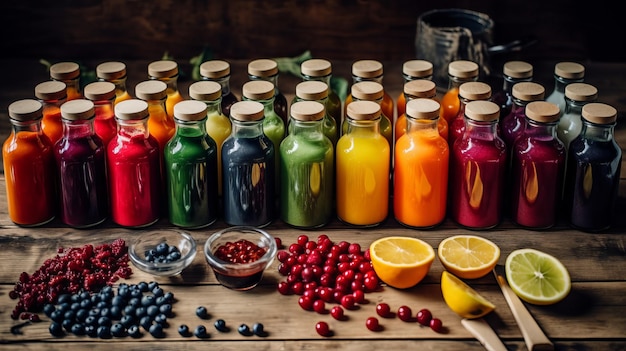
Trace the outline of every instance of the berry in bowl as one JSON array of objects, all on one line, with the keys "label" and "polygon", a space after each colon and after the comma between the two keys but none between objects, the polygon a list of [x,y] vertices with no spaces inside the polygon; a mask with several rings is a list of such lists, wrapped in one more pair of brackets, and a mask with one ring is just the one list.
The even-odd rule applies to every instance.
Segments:
[{"label": "berry in bowl", "polygon": [[194,259],[197,251],[197,244],[191,235],[185,231],[164,229],[144,231],[132,241],[129,250],[129,255],[130,259],[135,266],[145,272],[157,276],[173,276],[181,273],[184,269],[188,267]]},{"label": "berry in bowl", "polygon": [[211,235],[205,243],[204,252],[206,259],[213,271],[217,280],[225,287],[235,290],[248,290],[253,288],[261,281],[265,269],[272,263],[277,252],[277,247],[275,238],[263,230],[254,227],[242,226],[233,226],[217,232]]}]

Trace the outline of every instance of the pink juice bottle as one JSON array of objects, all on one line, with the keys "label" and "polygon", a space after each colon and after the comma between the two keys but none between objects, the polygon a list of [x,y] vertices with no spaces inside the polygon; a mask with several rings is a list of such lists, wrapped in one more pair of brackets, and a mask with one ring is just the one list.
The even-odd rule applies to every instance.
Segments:
[{"label": "pink juice bottle", "polygon": [[525,227],[539,229],[546,229],[552,227],[556,223],[558,210],[560,202],[565,164],[565,148],[563,144],[556,136],[556,128],[560,113],[559,107],[555,104],[543,101],[533,101],[526,106],[526,125],[524,134],[517,139],[513,147],[512,160],[512,180],[511,219],[518,224]]},{"label": "pink juice bottle", "polygon": [[503,189],[507,155],[505,143],[497,134],[497,126],[500,108],[497,104],[489,101],[472,101],[465,106],[465,133],[456,140],[451,150],[450,177],[450,214],[452,219],[460,225],[473,229],[486,229],[494,227],[499,224],[502,214]]},{"label": "pink juice bottle", "polygon": [[539,101],[544,99],[545,90],[543,86],[537,83],[531,82],[521,82],[515,84],[512,88],[512,94],[513,104],[510,112],[506,115],[501,116],[499,127],[500,135],[505,142],[508,148],[511,149],[517,137],[522,134],[526,123],[525,109],[527,104],[533,101]]},{"label": "pink juice bottle", "polygon": [[101,139],[105,147],[115,135],[117,131],[117,122],[115,121],[114,110],[114,104],[116,100],[116,88],[114,83],[102,81],[88,84],[84,89],[85,98],[91,100],[94,104],[95,114],[94,127],[96,135]]},{"label": "pink juice bottle", "polygon": [[492,89],[488,84],[481,82],[467,82],[459,85],[459,90],[458,97],[460,101],[459,109],[456,118],[453,119],[449,125],[448,141],[450,146],[452,146],[457,138],[459,138],[464,134],[465,126],[465,106],[472,101],[485,101],[491,99]]}]

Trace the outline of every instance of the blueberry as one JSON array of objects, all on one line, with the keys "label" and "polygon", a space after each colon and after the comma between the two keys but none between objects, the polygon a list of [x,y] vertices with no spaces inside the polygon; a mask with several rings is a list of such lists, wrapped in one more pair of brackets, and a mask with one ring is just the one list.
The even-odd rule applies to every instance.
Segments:
[{"label": "blueberry", "polygon": [[169,254],[168,255],[166,259],[170,262],[173,262],[181,259],[181,253],[179,252],[173,252]]},{"label": "blueberry", "polygon": [[156,246],[155,250],[157,254],[158,255],[162,255],[167,254],[169,249],[169,245],[168,244],[163,242],[164,243],[160,243]]},{"label": "blueberry", "polygon": [[159,306],[159,312],[169,317],[172,315],[172,305],[168,303],[164,304]]},{"label": "blueberry", "polygon": [[151,295],[146,295],[141,298],[141,305],[145,307],[155,304],[155,296]]},{"label": "blueberry", "polygon": [[164,326],[167,326],[167,316],[166,316],[163,314],[158,314],[154,319],[155,322]]},{"label": "blueberry", "polygon": [[138,288],[131,290],[130,295],[132,297],[141,298],[143,296],[143,292]]},{"label": "blueberry", "polygon": [[136,307],[134,306],[128,305],[124,307],[123,314],[126,315],[130,315],[134,316],[135,314]]},{"label": "blueberry", "polygon": [[264,325],[261,323],[255,323],[253,326],[253,333],[258,336],[267,336],[267,332],[264,329]]},{"label": "blueberry", "polygon": [[107,307],[102,307],[100,310],[100,315],[102,316],[111,318],[111,312],[109,308]]},{"label": "blueberry", "polygon": [[127,331],[128,335],[132,337],[133,338],[138,338],[142,336],[140,329],[137,325],[132,325],[128,327]]},{"label": "blueberry", "polygon": [[71,300],[71,295],[69,294],[62,294],[58,297],[57,302],[57,304],[61,304],[70,302]]},{"label": "blueberry", "polygon": [[148,332],[153,323],[151,322],[153,321],[151,317],[147,316],[145,316],[141,318],[139,324]]},{"label": "blueberry", "polygon": [[149,331],[149,332],[153,337],[158,338],[164,337],[163,327],[159,324],[158,323],[150,326]]},{"label": "blueberry", "polygon": [[69,310],[71,310],[71,304],[69,302],[65,302],[58,305],[57,310],[59,310],[64,313]]},{"label": "blueberry", "polygon": [[121,337],[125,336],[126,332],[126,331],[124,327],[121,323],[117,323],[111,326],[111,334],[116,337]]},{"label": "blueberry", "polygon": [[101,315],[100,310],[99,308],[92,308],[89,312],[89,316],[99,317]]},{"label": "blueberry", "polygon": [[173,303],[174,301],[174,294],[171,292],[167,292],[162,296],[166,303]]},{"label": "blueberry", "polygon": [[162,288],[158,287],[154,289],[153,288],[152,292],[155,297],[159,297],[164,295],[164,290]]},{"label": "blueberry", "polygon": [[179,334],[184,337],[187,337],[191,335],[190,331],[188,326],[184,324],[183,324],[179,326],[178,331]]},{"label": "blueberry", "polygon": [[52,312],[56,310],[56,308],[53,304],[47,303],[46,305],[45,303],[43,310],[44,314],[48,317],[51,317]]},{"label": "blueberry", "polygon": [[52,336],[58,337],[64,335],[64,332],[63,327],[60,323],[56,322],[52,322],[49,327],[49,331]]},{"label": "blueberry", "polygon": [[118,289],[118,296],[122,298],[127,299],[129,296],[130,298],[130,289],[126,285],[124,286],[120,286]]},{"label": "blueberry", "polygon": [[85,325],[84,328],[85,334],[89,336],[90,337],[96,337],[97,335],[97,327],[94,325]]},{"label": "blueberry", "polygon": [[137,307],[135,311],[135,317],[139,319],[140,318],[147,315],[147,312],[145,307],[141,306],[139,307]]},{"label": "blueberry", "polygon": [[100,316],[102,317],[98,318],[97,324],[100,326],[105,326],[110,327],[112,323],[111,319],[110,318],[105,316]]},{"label": "blueberry", "polygon": [[228,332],[229,330],[229,329],[226,324],[226,323],[223,319],[219,319],[215,321],[214,326],[218,331],[223,332]]},{"label": "blueberry", "polygon": [[133,316],[129,315],[124,315],[120,318],[120,322],[124,327],[128,328],[132,325],[134,324],[135,320]]},{"label": "blueberry", "polygon": [[77,294],[72,294],[70,297],[71,304],[72,303],[80,302],[81,298],[80,294],[76,293]]},{"label": "blueberry", "polygon": [[113,297],[113,298],[111,301],[111,305],[114,306],[123,307],[127,304],[127,300],[123,297],[118,295],[118,296]]},{"label": "blueberry", "polygon": [[85,328],[82,324],[76,323],[71,326],[71,333],[78,336],[83,335],[85,335]]},{"label": "blueberry", "polygon": [[244,324],[241,324],[238,329],[238,331],[241,335],[248,336],[252,335],[252,333],[248,325]]},{"label": "blueberry", "polygon": [[108,307],[109,305],[110,304],[106,301],[102,301],[102,300],[98,302],[97,301],[96,308],[103,309]]},{"label": "blueberry", "polygon": [[80,303],[80,307],[84,309],[88,309],[92,307],[93,303],[92,303],[91,299],[82,299]]},{"label": "blueberry", "polygon": [[102,326],[102,325],[97,328],[97,336],[102,339],[107,339],[111,338],[111,334],[110,327],[108,326]]},{"label": "blueberry", "polygon": [[198,325],[200,326],[197,326],[194,332],[194,335],[199,338],[205,338],[209,336],[207,332],[206,327],[202,325]]},{"label": "blueberry", "polygon": [[71,328],[74,323],[74,321],[69,319],[64,319],[61,323],[61,324],[66,331],[71,331]]},{"label": "blueberry", "polygon": [[110,314],[110,316],[112,319],[119,320],[122,316],[123,315],[122,310],[120,306],[111,306],[109,310]]},{"label": "blueberry", "polygon": [[98,319],[94,316],[89,316],[84,320],[83,324],[85,325],[89,325],[96,326],[97,324]]},{"label": "blueberry", "polygon": [[71,310],[76,311],[80,309],[81,307],[81,303],[79,302],[73,302],[72,304],[71,302],[70,308]]},{"label": "blueberry", "polygon": [[149,316],[154,318],[155,317],[160,313],[159,308],[159,307],[155,305],[151,305],[146,308],[146,314]]},{"label": "blueberry", "polygon": [[78,321],[83,322],[89,315],[89,311],[86,309],[79,309],[76,313],[75,319]]},{"label": "blueberry", "polygon": [[64,315],[65,314],[61,311],[59,310],[55,310],[51,312],[50,317],[51,320],[58,323],[62,322]]},{"label": "blueberry", "polygon": [[141,298],[139,297],[131,297],[128,301],[127,307],[128,306],[132,306],[136,307],[141,306]]},{"label": "blueberry", "polygon": [[196,309],[196,314],[199,318],[204,319],[208,318],[208,312],[206,308],[207,307],[201,306]]},{"label": "blueberry", "polygon": [[88,291],[84,291],[79,294],[80,298],[81,301],[85,300],[89,300],[91,298],[91,294]]}]

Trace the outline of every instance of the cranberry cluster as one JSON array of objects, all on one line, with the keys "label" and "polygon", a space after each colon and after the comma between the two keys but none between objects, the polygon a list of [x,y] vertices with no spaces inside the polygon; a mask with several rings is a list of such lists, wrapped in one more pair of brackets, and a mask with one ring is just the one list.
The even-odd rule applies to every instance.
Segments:
[{"label": "cranberry cluster", "polygon": [[228,242],[218,247],[214,254],[218,258],[224,261],[232,263],[250,263],[259,260],[267,252],[266,248],[262,248],[250,241],[245,239],[241,239],[234,242]]},{"label": "cranberry cluster", "polygon": [[58,254],[53,258],[47,259],[40,268],[30,275],[24,271],[20,276],[18,281],[9,295],[12,299],[20,298],[10,316],[14,319],[18,319],[23,312],[40,312],[46,304],[53,304],[57,302],[58,297],[64,294],[75,294],[81,291],[95,292],[107,285],[111,285],[120,278],[130,278],[132,271],[128,264],[128,249],[123,239],[116,239],[110,244],[103,244],[98,246],[88,245],[81,247],[65,249],[59,247]]}]

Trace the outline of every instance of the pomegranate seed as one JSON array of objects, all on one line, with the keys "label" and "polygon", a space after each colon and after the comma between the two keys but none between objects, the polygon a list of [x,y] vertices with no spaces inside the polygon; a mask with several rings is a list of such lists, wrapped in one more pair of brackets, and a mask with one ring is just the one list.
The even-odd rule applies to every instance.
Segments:
[{"label": "pomegranate seed", "polygon": [[377,331],[381,330],[381,327],[377,318],[373,317],[368,317],[370,318],[367,318],[365,323],[368,330],[369,329],[371,331]]},{"label": "pomegranate seed", "polygon": [[384,318],[387,318],[391,316],[391,310],[390,306],[386,303],[380,303],[376,305],[376,311],[378,315]]},{"label": "pomegranate seed", "polygon": [[331,316],[335,319],[338,320],[342,320],[344,317],[344,311],[342,307],[337,305],[335,306],[333,306],[330,312]]},{"label": "pomegranate seed", "polygon": [[404,305],[398,308],[397,314],[400,320],[407,322],[411,321],[413,317],[412,316],[412,312],[410,308],[410,307]]},{"label": "pomegranate seed", "polygon": [[348,252],[351,254],[361,254],[361,248],[360,244],[356,243],[351,243],[348,248]]},{"label": "pomegranate seed", "polygon": [[427,309],[422,309],[417,313],[416,317],[419,324],[426,326],[430,326],[429,325],[432,319],[432,313]]},{"label": "pomegranate seed", "polygon": [[280,248],[278,249],[282,248],[282,240],[280,238],[276,237],[275,236],[275,240],[277,248]]},{"label": "pomegranate seed", "polygon": [[443,332],[444,328],[441,320],[437,318],[432,318],[434,319],[431,319],[429,324],[431,329],[436,332],[439,333]]},{"label": "pomegranate seed", "polygon": [[332,335],[331,332],[329,325],[325,322],[323,321],[319,321],[321,322],[316,323],[315,328],[316,332],[321,336],[327,337]]}]

